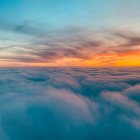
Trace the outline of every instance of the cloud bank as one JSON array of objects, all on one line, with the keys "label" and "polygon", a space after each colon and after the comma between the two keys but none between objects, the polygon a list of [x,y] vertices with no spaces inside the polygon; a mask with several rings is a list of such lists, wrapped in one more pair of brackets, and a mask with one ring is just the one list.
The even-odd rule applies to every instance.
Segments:
[{"label": "cloud bank", "polygon": [[139,95],[140,89],[140,77],[139,75],[140,69],[134,67],[132,68],[35,68],[21,69],[1,69],[0,72],[1,75],[0,80],[1,89],[0,98],[0,139],[5,140],[39,140],[37,139],[46,140],[54,140],[58,139],[65,140],[92,140],[94,139],[99,140],[103,139],[110,140],[118,140],[122,139],[131,140],[139,140],[140,136],[140,99]]}]

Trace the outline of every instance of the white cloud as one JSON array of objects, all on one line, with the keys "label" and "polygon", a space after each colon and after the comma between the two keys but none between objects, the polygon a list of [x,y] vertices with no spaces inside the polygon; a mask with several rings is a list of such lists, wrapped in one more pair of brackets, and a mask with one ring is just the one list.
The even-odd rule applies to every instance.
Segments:
[{"label": "white cloud", "polygon": [[106,68],[102,69],[96,68],[57,68],[23,69],[8,69],[0,70],[1,77],[0,78],[0,139],[5,140],[11,139],[18,140],[23,140],[40,139],[45,140],[48,138],[55,139],[54,132],[58,139],[77,140],[81,140],[104,139],[108,140],[117,138],[116,140],[124,138],[128,140],[130,139],[139,140],[140,124],[140,101],[138,97],[140,92],[139,83],[139,74],[139,69],[110,69]]}]

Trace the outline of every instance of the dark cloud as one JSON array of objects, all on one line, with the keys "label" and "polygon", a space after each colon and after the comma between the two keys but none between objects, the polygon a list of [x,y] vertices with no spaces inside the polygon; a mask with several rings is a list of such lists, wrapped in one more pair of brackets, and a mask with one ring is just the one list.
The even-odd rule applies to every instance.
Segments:
[{"label": "dark cloud", "polygon": [[125,32],[127,31],[123,32],[117,32],[119,31],[113,33],[113,34],[120,38],[124,39],[125,42],[121,44],[122,47],[126,47],[130,48],[128,47],[133,48],[135,46],[136,46],[140,45],[140,34],[132,32],[127,32],[129,31]]},{"label": "dark cloud", "polygon": [[39,24],[36,24],[32,22],[25,22],[21,24],[15,24],[11,22],[7,21],[0,21],[0,30],[10,32],[21,34],[26,35],[34,36],[38,36],[43,34],[47,32],[48,31]]}]

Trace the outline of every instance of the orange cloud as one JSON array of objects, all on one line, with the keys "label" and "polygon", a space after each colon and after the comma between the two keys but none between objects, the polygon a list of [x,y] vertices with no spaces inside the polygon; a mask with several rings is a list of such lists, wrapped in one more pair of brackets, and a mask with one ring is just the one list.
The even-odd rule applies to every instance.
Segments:
[{"label": "orange cloud", "polygon": [[130,52],[126,52],[114,54],[105,53],[107,54],[93,54],[93,57],[87,59],[73,58],[66,57],[50,62],[31,62],[25,62],[3,61],[0,62],[0,66],[3,67],[15,67],[13,66],[20,67],[30,67],[34,66],[37,67],[46,66],[50,67],[61,66],[86,66],[90,67],[95,66],[129,66],[140,66],[140,51],[128,51]]},{"label": "orange cloud", "polygon": [[[80,34],[78,31],[77,35],[75,32],[71,34],[67,32],[61,37],[57,36],[56,39],[54,34],[54,37],[48,40],[48,36],[46,36],[35,38],[37,40],[33,40],[33,42],[30,42],[22,46],[12,47],[4,47],[0,48],[1,52],[0,53],[0,67],[29,67],[36,66],[34,67],[45,66],[54,66],[52,67],[59,66],[90,66],[88,67],[95,66],[140,66],[140,39],[139,35],[121,31],[119,33],[114,31],[109,33],[105,35],[102,34],[98,36],[96,33],[88,33]],[[69,35],[69,37],[66,36]],[[22,42],[19,43],[22,44]]]}]

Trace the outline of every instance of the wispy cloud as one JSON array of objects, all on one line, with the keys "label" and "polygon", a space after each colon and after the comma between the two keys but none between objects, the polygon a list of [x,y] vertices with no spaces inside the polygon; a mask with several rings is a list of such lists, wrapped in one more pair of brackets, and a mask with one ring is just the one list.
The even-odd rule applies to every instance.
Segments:
[{"label": "wispy cloud", "polygon": [[[111,65],[116,63],[116,61],[121,60],[120,56],[121,57],[132,55],[138,56],[140,51],[139,44],[140,46],[140,38],[139,33],[137,33],[130,31],[118,30],[98,31],[91,29],[78,28],[74,27],[63,29],[51,29],[47,30],[47,28],[41,28],[41,26],[37,26],[22,24],[24,25],[11,25],[12,28],[8,29],[8,32],[14,33],[16,36],[20,35],[22,39],[22,41],[19,40],[19,43],[12,46],[4,47],[4,46],[0,48],[2,50],[4,50],[5,56],[1,56],[1,60],[5,58],[16,62],[35,63],[48,63],[52,63],[57,65],[56,61],[60,61],[64,59],[74,59],[78,61],[95,61],[95,63],[99,63],[101,65],[107,65],[107,63]],[[10,56],[6,55],[7,52],[10,53]]]}]

